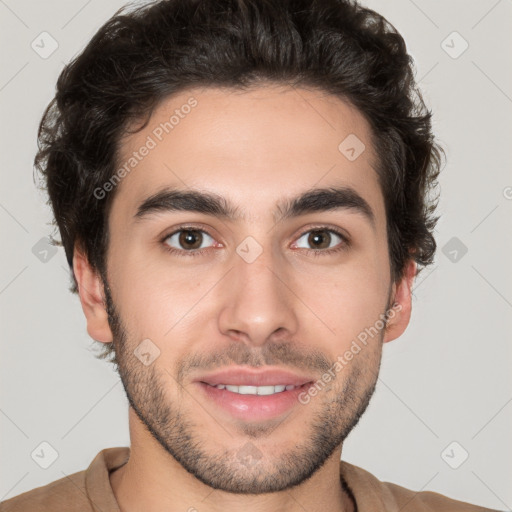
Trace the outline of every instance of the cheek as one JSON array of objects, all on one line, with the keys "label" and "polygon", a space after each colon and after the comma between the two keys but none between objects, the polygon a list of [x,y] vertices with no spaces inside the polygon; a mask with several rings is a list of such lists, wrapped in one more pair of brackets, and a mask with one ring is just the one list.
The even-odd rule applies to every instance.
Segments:
[{"label": "cheek", "polygon": [[[321,321],[313,319],[315,325],[317,324],[329,337],[331,346],[336,346],[338,351],[342,350],[365,329],[375,325],[379,321],[387,306],[389,282],[389,274],[386,255],[376,249],[372,251],[365,251],[364,255],[360,254],[348,264],[330,268],[328,272],[297,281],[302,283],[298,294]],[[330,328],[322,327],[322,323]]]},{"label": "cheek", "polygon": [[[161,325],[171,320],[165,310],[165,294],[170,292],[159,277],[159,273],[156,267],[148,262],[137,248],[128,244],[112,245],[117,248],[111,251],[109,258],[109,281],[111,285],[114,302],[124,322],[130,333],[130,337],[151,337],[162,330]],[[148,332],[148,325],[154,325],[153,333]]]},{"label": "cheek", "polygon": [[195,271],[185,271],[174,263],[174,269],[160,259],[149,262],[147,255],[133,249],[125,251],[126,257],[116,259],[113,253],[111,260],[119,263],[111,265],[111,286],[116,292],[113,299],[130,333],[130,337],[136,339],[150,338],[165,344],[172,341],[174,347],[182,339],[184,331],[192,329],[200,320],[199,314],[203,303],[207,304],[206,291],[214,285],[213,273],[199,273]]},{"label": "cheek", "polygon": [[[376,282],[368,276],[357,276],[353,275],[343,277],[325,284],[323,287],[324,293],[318,292],[311,296],[311,310],[317,313],[322,322],[330,328],[333,343],[343,349],[366,328],[375,324],[384,309],[386,296],[382,287],[376,286]],[[316,285],[322,285],[317,280]]]}]

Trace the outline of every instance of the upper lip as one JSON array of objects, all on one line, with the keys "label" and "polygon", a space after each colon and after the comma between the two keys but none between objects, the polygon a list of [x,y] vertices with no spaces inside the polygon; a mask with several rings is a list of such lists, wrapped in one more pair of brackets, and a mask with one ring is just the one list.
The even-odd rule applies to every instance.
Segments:
[{"label": "upper lip", "polygon": [[290,371],[276,369],[250,370],[246,368],[233,367],[202,376],[194,380],[197,382],[203,382],[215,386],[220,384],[233,385],[259,386],[282,385],[289,385],[300,386],[314,380],[310,377],[297,374]]}]

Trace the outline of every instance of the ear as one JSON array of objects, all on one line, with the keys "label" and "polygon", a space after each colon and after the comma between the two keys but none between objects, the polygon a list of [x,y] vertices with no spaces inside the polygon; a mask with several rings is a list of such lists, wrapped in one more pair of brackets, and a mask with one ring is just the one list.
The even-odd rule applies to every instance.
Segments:
[{"label": "ear", "polygon": [[384,343],[391,341],[402,335],[409,323],[412,309],[412,288],[417,268],[416,262],[410,259],[406,266],[403,278],[399,282],[393,283],[392,294],[391,309],[383,340]]},{"label": "ear", "polygon": [[113,342],[113,336],[108,323],[108,317],[104,295],[102,280],[98,272],[91,267],[87,258],[76,244],[74,251],[73,262],[73,269],[78,285],[78,291],[81,303],[87,322],[87,332],[94,340],[105,343]]}]

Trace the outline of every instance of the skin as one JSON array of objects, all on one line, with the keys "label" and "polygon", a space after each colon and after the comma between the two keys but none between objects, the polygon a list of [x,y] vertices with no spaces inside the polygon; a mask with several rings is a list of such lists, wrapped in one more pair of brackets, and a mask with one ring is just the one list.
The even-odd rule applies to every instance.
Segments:
[{"label": "skin", "polygon": [[[383,344],[399,337],[408,325],[411,311],[411,289],[417,266],[411,259],[402,280],[391,282],[384,201],[378,181],[369,125],[359,111],[340,99],[319,91],[278,86],[262,85],[243,92],[217,88],[189,89],[160,103],[145,129],[122,139],[119,162],[124,162],[145,143],[149,134],[192,96],[199,104],[119,183],[109,216],[110,236],[107,261],[108,288],[104,289],[102,280],[76,245],[74,267],[89,335],[95,340],[116,346],[120,374],[129,399],[130,461],[109,476],[122,511],[256,511],[353,511],[353,502],[340,484],[339,462],[344,439],[364,411],[376,385]],[[271,421],[251,422],[233,418],[200,394],[192,380],[205,372],[241,364],[304,372],[319,379],[362,331],[373,324],[395,302],[399,307],[386,326],[306,405],[298,404],[285,414]],[[167,185],[214,192],[241,208],[245,218],[233,221],[195,212],[162,211],[137,221],[133,218],[141,201]],[[376,218],[373,226],[363,214],[348,208],[308,214],[276,222],[272,214],[278,202],[314,188],[349,185],[368,202]],[[207,232],[195,239],[204,253],[190,258],[176,236],[163,242],[161,238],[184,222]],[[355,161],[349,161],[337,147],[350,134],[356,134],[367,148]],[[141,341],[150,338],[161,353],[148,367],[132,354]],[[250,264],[238,255],[235,248],[249,235],[259,243],[263,252]],[[348,235],[351,242],[344,250],[329,254],[321,252],[344,243],[327,229],[333,227]],[[310,239],[311,230],[323,228],[320,248]],[[246,450],[257,454],[251,465],[239,456]],[[165,250],[166,244],[182,252],[178,255]],[[110,322],[105,302],[110,302]]]}]

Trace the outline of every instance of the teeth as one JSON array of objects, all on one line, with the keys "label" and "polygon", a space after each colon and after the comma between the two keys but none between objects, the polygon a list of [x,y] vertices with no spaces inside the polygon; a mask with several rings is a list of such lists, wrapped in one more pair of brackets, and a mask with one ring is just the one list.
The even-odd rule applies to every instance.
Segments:
[{"label": "teeth", "polygon": [[244,386],[226,385],[220,384],[220,385],[213,386],[219,389],[225,389],[228,391],[240,394],[263,395],[271,395],[277,393],[294,389],[297,386],[291,385],[261,386]]}]

